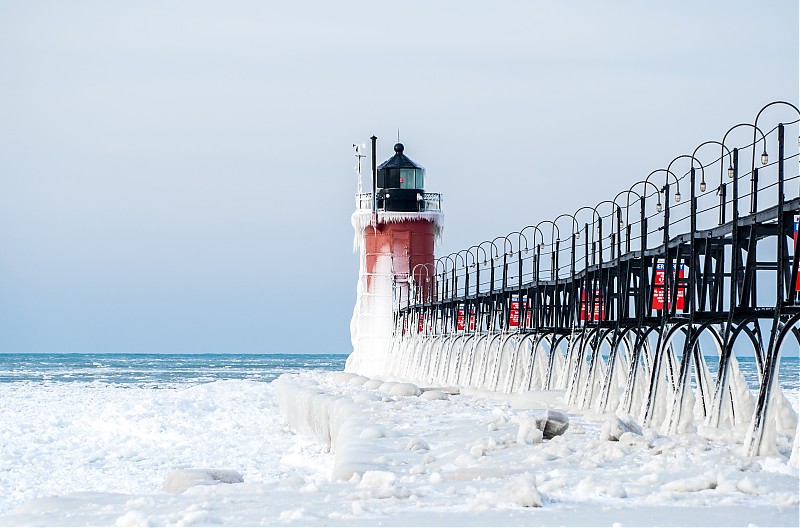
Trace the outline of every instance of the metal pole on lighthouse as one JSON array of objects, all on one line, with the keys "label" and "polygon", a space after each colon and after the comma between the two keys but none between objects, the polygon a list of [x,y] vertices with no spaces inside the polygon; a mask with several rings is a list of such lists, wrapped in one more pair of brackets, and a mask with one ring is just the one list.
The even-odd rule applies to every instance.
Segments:
[{"label": "metal pole on lighthouse", "polygon": [[376,145],[377,137],[373,135],[370,137],[372,154],[372,224],[373,226],[377,225],[377,173],[376,150]]}]

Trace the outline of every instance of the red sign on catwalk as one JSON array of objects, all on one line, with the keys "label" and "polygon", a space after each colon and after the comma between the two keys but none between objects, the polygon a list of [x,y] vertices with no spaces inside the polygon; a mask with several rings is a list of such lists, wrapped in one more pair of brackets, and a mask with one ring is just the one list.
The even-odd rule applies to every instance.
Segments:
[{"label": "red sign on catwalk", "polygon": [[[668,298],[665,304],[664,300],[665,294],[669,294],[669,292],[665,292],[666,288],[665,283],[665,264],[663,259],[658,259],[655,265],[655,272],[653,296],[652,300],[653,304],[653,309],[659,310],[663,310],[666,304],[668,310],[670,299]],[[684,310],[685,304],[685,287],[681,286],[677,290],[676,310]],[[681,263],[677,274],[677,278],[685,278],[686,274],[686,268],[685,264]],[[672,276],[673,286],[676,279],[675,266],[673,263],[672,270]]]},{"label": "red sign on catwalk", "polygon": [[457,331],[461,332],[465,330],[465,304],[459,304],[457,314]]},{"label": "red sign on catwalk", "polygon": [[590,292],[591,296],[587,294],[587,289],[581,289],[581,298],[580,319],[586,321],[599,321],[603,319],[605,314],[604,309],[604,297],[601,289],[597,287],[597,283],[595,282],[594,287],[588,291]]},{"label": "red sign on catwalk", "polygon": [[[794,215],[794,235],[793,239],[795,248],[797,247],[798,225],[800,222],[800,215]],[[796,291],[800,291],[800,268],[799,266],[796,281]]]},{"label": "red sign on catwalk", "polygon": [[418,329],[418,333],[422,333],[424,330],[424,314],[422,313],[420,313],[419,318]]},{"label": "red sign on catwalk", "polygon": [[519,327],[520,319],[520,304],[518,295],[514,294],[511,298],[510,305],[508,326],[511,328],[515,328]]},{"label": "red sign on catwalk", "polygon": [[473,304],[470,308],[469,325],[469,331],[475,331],[476,325],[476,308]]}]

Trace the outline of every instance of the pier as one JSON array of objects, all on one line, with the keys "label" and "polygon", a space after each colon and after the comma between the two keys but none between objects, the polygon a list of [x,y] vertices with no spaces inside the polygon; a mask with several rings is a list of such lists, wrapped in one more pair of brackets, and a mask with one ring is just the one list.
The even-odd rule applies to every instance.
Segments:
[{"label": "pier", "polygon": [[[702,426],[746,431],[743,441],[750,456],[775,452],[775,430],[796,429],[798,418],[776,384],[781,354],[797,355],[800,345],[800,293],[798,226],[800,175],[798,171],[798,108],[779,100],[763,107],[750,123],[735,124],[717,140],[706,141],[600,203],[575,210],[412,267],[404,274],[394,274],[393,323],[385,375],[435,386],[471,387],[504,392],[563,389],[568,403],[582,409],[630,415],[642,425],[675,434]],[[737,357],[755,358],[758,373],[757,388],[748,385],[738,367]],[[520,206],[535,208],[535,198],[522,196]],[[708,356],[719,359],[709,365]]]}]

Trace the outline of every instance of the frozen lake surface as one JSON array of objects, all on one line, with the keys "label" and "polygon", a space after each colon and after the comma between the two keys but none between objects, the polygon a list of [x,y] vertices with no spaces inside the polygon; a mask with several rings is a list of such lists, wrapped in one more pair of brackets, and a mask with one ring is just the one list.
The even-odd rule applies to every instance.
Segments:
[{"label": "frozen lake surface", "polygon": [[[779,436],[781,456],[749,458],[740,455],[740,431],[704,430],[669,438],[650,430],[622,433],[617,441],[609,441],[609,417],[576,412],[563,406],[559,390],[509,397],[471,391],[458,395],[430,391],[421,393],[339,373],[345,356],[243,356],[1,355],[0,360],[0,435],[2,442],[0,481],[0,525],[453,525],[738,525],[798,526],[798,470],[787,463],[792,438]],[[570,424],[564,435],[542,440],[532,425],[547,409],[566,411]],[[226,483],[214,479],[209,468],[241,476],[242,482]],[[788,398],[797,405],[797,368],[786,383]],[[338,444],[328,449],[323,433],[338,428]]]}]

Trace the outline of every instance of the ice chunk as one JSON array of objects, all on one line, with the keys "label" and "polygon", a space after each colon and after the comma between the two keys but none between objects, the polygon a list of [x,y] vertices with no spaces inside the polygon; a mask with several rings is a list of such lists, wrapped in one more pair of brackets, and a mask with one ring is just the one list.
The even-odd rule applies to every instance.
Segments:
[{"label": "ice chunk", "polygon": [[384,382],[378,387],[378,391],[379,390],[386,393],[391,393],[391,389],[396,385],[397,385],[397,382]]},{"label": "ice chunk", "polygon": [[642,435],[642,429],[630,414],[623,413],[619,413],[605,422],[601,428],[601,438],[610,441],[619,441],[620,437],[625,433],[632,433],[636,435]]},{"label": "ice chunk", "polygon": [[680,492],[697,492],[710,489],[715,489],[718,484],[718,477],[713,474],[704,474],[676,480],[668,482],[661,486],[661,490],[665,491]]},{"label": "ice chunk", "polygon": [[538,421],[529,417],[523,416],[521,418],[516,440],[520,444],[532,444],[541,443],[543,439],[543,433],[539,426]]},{"label": "ice chunk", "polygon": [[365,377],[366,376],[355,375],[357,376],[353,376],[348,380],[348,384],[354,386],[361,386],[365,384],[366,382],[370,381],[369,378]]},{"label": "ice chunk", "polygon": [[370,379],[363,384],[363,389],[374,390],[378,389],[385,383],[381,380],[377,379]]},{"label": "ice chunk", "polygon": [[240,483],[244,481],[243,477],[239,472],[231,470],[209,469],[181,469],[172,471],[168,474],[162,486],[163,490],[167,492],[182,492],[194,486],[201,485],[211,485],[223,483]]},{"label": "ice chunk", "polygon": [[427,390],[421,394],[419,398],[426,400],[449,400],[449,398],[443,391],[437,390]]},{"label": "ice chunk", "polygon": [[338,383],[343,384],[348,383],[350,379],[357,376],[357,374],[346,372],[337,371],[326,374],[328,378]]},{"label": "ice chunk", "polygon": [[359,439],[374,439],[383,438],[387,436],[387,431],[383,427],[376,425],[366,427],[361,431],[359,435]]},{"label": "ice chunk", "polygon": [[498,496],[506,498],[509,502],[525,507],[542,507],[543,503],[541,495],[536,487],[534,478],[529,475],[523,475],[505,487]]},{"label": "ice chunk", "polygon": [[397,396],[419,396],[421,392],[418,386],[412,383],[398,383],[390,388],[390,394]]},{"label": "ice chunk", "polygon": [[358,487],[365,488],[390,488],[396,480],[396,475],[390,471],[373,470],[364,472]]},{"label": "ice chunk", "polygon": [[404,448],[409,451],[426,451],[430,450],[429,444],[423,439],[419,438],[410,438]]}]

